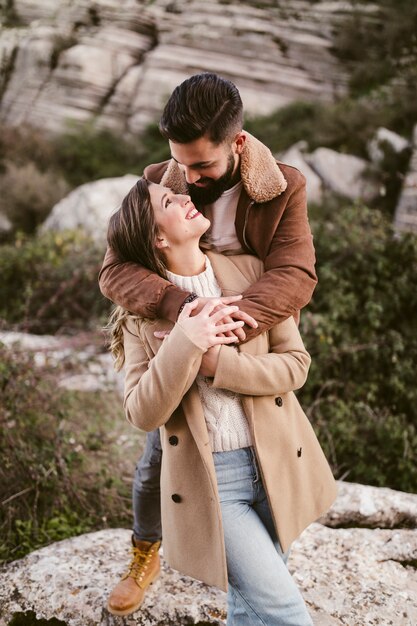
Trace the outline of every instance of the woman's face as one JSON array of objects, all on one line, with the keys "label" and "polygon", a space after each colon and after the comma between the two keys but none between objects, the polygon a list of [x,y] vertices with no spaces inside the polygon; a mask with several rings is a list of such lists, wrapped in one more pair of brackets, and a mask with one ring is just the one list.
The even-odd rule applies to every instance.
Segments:
[{"label": "woman's face", "polygon": [[154,211],[155,219],[159,229],[161,237],[165,238],[170,246],[179,246],[195,239],[197,243],[204,232],[209,228],[210,224],[209,220],[202,215],[195,207],[188,195],[177,194],[173,193],[170,189],[157,184],[151,183],[149,189],[152,206]]}]

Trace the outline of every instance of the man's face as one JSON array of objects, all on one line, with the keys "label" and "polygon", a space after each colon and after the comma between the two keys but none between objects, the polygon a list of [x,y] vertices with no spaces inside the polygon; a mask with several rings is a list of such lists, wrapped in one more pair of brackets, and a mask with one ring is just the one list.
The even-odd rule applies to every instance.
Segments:
[{"label": "man's face", "polygon": [[212,143],[207,137],[204,136],[194,141],[186,144],[181,144],[169,141],[172,156],[184,173],[188,186],[189,193],[194,203],[200,206],[215,202],[225,190],[231,187],[238,181],[240,176],[239,165],[239,155],[241,150],[236,141],[227,141],[217,145]]}]

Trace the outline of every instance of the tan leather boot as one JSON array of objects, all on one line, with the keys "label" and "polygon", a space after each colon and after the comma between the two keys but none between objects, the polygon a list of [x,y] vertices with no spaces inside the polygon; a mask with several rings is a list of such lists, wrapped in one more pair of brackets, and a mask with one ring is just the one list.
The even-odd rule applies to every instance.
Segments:
[{"label": "tan leather boot", "polygon": [[111,614],[121,616],[128,615],[138,610],[142,603],[148,586],[157,579],[160,573],[160,560],[159,553],[160,541],[154,543],[135,540],[132,535],[132,550],[133,555],[128,570],[110,594],[107,606],[108,610]]}]

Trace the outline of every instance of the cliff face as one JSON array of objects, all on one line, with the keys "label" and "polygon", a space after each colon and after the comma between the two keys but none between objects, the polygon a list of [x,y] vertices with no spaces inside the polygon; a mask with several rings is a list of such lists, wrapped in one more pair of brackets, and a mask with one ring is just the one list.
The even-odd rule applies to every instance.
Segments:
[{"label": "cliff face", "polygon": [[67,120],[84,121],[97,117],[101,125],[119,131],[136,132],[158,116],[165,100],[174,87],[191,74],[201,71],[214,71],[233,80],[239,86],[247,112],[254,114],[264,114],[295,99],[316,99],[329,100],[345,90],[347,76],[331,52],[333,32],[352,8],[351,3],[297,0],[285,2],[233,2],[225,0],[147,0],[13,0],[3,17],[3,27],[0,33],[0,65],[2,72],[0,83],[0,121],[13,125],[25,122],[56,132],[61,131]]}]

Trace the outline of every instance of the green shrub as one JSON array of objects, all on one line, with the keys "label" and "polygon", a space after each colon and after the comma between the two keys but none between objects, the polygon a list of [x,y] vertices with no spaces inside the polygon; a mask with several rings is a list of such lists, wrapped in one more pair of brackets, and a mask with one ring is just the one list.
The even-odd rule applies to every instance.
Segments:
[{"label": "green shrub", "polygon": [[105,320],[109,310],[109,302],[101,295],[98,285],[98,274],[104,254],[103,248],[81,232],[72,232],[54,233],[48,232],[35,238],[19,236],[14,243],[0,246],[0,271],[2,278],[0,285],[0,319],[4,326],[37,333],[70,332],[77,329],[85,329]]},{"label": "green shrub", "polygon": [[129,483],[137,452],[134,446],[130,453],[119,445],[120,427],[126,427],[119,396],[103,391],[98,394],[64,391],[56,385],[56,371],[35,367],[32,357],[23,352],[14,352],[0,344],[0,503],[0,561],[18,558],[42,545],[74,535],[109,526],[128,526],[131,522],[130,487]]},{"label": "green shrub", "polygon": [[316,209],[313,225],[318,263],[319,283],[309,307],[302,315],[302,332],[313,360],[307,384],[301,393],[302,402],[314,424],[338,477],[346,476],[349,480],[412,491],[417,490],[417,468],[415,464],[417,449],[417,388],[415,384],[415,369],[417,361],[417,293],[414,287],[417,268],[417,238],[411,235],[395,237],[388,219],[379,211],[360,206],[332,206]]},{"label": "green shrub", "polygon": [[162,138],[156,125],[152,125],[139,137],[132,136],[128,139],[124,139],[109,130],[98,129],[91,123],[69,129],[53,141],[56,162],[56,166],[73,186],[77,186],[86,182],[102,178],[118,176],[128,173],[141,174],[145,166],[150,163],[169,158],[169,147],[167,142]]},{"label": "green shrub", "polygon": [[[11,163],[19,168],[30,164],[42,173],[49,172],[51,176],[57,176],[65,178],[71,188],[101,178],[120,176],[128,173],[141,174],[146,165],[167,159],[170,155],[168,142],[160,135],[157,124],[150,124],[140,136],[123,137],[109,130],[97,128],[93,121],[82,125],[70,125],[66,131],[59,136],[49,137],[44,132],[26,125],[12,128],[0,127],[0,172],[6,170],[6,165]],[[13,213],[12,205],[9,213]]]},{"label": "green shrub", "polygon": [[0,198],[0,212],[7,216],[15,229],[27,233],[33,233],[36,229],[46,218],[55,204],[69,192],[69,186],[63,178],[58,176],[52,171],[42,172],[31,162],[18,166],[11,162],[6,165],[6,172],[0,176],[0,184],[2,191]]},{"label": "green shrub", "polygon": [[334,34],[333,49],[336,56],[350,68],[351,75],[350,82],[351,90],[353,94],[369,93],[372,89],[404,75],[414,66],[417,53],[417,7],[414,0],[377,0],[374,5],[379,8],[371,14],[361,10],[361,2],[357,2],[352,11],[337,27]]}]

